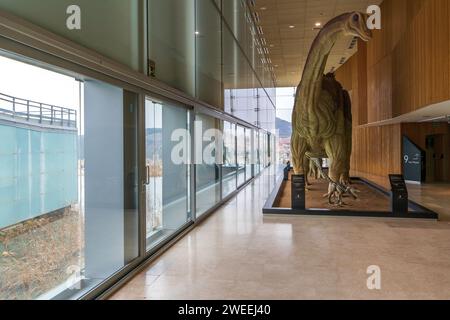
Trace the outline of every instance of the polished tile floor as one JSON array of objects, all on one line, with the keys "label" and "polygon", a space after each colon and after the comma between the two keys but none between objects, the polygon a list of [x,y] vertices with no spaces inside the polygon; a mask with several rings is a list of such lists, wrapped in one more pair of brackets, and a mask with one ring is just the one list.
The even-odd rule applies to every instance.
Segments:
[{"label": "polished tile floor", "polygon": [[[112,296],[111,299],[450,299],[450,224],[446,222],[356,218],[318,217],[263,216],[260,210],[274,184],[274,176],[267,172],[259,178],[182,239]],[[381,275],[381,290],[368,290],[367,283],[369,266],[379,266]]]},{"label": "polished tile floor", "polygon": [[[450,221],[450,183],[434,183],[414,184],[408,183],[407,185],[409,197],[412,200],[438,213],[441,221]],[[371,175],[367,175],[361,172],[353,171],[352,176],[359,176],[368,179],[389,191],[390,185],[388,177],[382,177]]]},{"label": "polished tile floor", "polygon": [[446,221],[450,222],[450,184],[446,183],[435,183],[431,184],[425,184],[421,185],[409,184],[407,186],[408,188],[409,198],[422,205],[438,213],[441,221]]}]

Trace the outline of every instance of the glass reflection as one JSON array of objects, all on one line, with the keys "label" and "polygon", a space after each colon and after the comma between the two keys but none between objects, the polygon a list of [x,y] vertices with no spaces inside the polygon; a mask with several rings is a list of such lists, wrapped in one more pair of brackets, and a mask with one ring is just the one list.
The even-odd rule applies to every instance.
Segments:
[{"label": "glass reflection", "polygon": [[223,136],[223,154],[222,177],[222,197],[225,197],[233,192],[237,189],[236,180],[237,169],[236,160],[236,139],[235,141],[236,133],[235,135],[236,125],[226,121],[224,121]]},{"label": "glass reflection", "polygon": [[245,164],[246,166],[246,152],[245,135],[245,131],[244,127],[238,125],[237,128],[236,133],[237,137],[236,142],[237,140],[237,185],[240,186],[245,183],[246,179],[245,174],[246,176]]},{"label": "glass reflection", "polygon": [[[189,166],[186,160],[190,157],[188,140],[187,136],[183,136],[188,130],[188,110],[165,102],[158,102],[146,99],[145,109],[146,165],[146,227],[147,251],[178,230],[189,220]],[[180,153],[172,151],[181,146]]]},{"label": "glass reflection", "polygon": [[221,201],[220,184],[221,178],[220,173],[221,167],[220,163],[222,162],[220,158],[221,154],[221,150],[216,150],[216,148],[222,148],[219,135],[221,120],[200,113],[196,115],[196,126],[202,126],[200,131],[198,127],[195,132],[199,132],[202,137],[196,137],[196,143],[198,143],[202,140],[202,161],[196,164],[196,213],[198,218],[209,209]]}]

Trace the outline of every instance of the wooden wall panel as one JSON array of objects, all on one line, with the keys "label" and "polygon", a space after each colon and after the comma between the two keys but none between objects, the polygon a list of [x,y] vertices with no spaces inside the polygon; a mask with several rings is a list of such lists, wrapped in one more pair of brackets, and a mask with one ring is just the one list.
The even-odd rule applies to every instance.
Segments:
[{"label": "wooden wall panel", "polygon": [[391,32],[391,43],[390,52],[393,50],[407,30],[408,23],[407,8],[411,0],[396,0],[391,2],[391,14],[392,20],[391,25],[392,29],[384,32]]},{"label": "wooden wall panel", "polygon": [[426,150],[426,137],[429,135],[443,135],[444,153],[444,159],[447,164],[444,168],[442,177],[444,181],[450,181],[450,125],[446,123],[402,123],[402,135],[406,136],[417,145],[424,150]]},{"label": "wooden wall panel", "polygon": [[355,92],[356,99],[354,100],[355,106],[351,106],[355,114],[355,120],[354,121],[355,125],[361,125],[367,123],[368,115],[367,111],[368,109],[367,102],[368,104],[367,93],[368,88],[367,86],[368,82],[367,75],[367,44],[362,41],[358,41],[358,52],[356,56],[356,64],[353,70],[353,87],[356,87],[356,94]]},{"label": "wooden wall panel", "polygon": [[376,64],[367,68],[368,72],[367,79],[368,84],[367,95],[367,117],[368,123],[376,122],[382,120],[388,119],[392,117],[392,59],[391,55],[388,55],[383,58]]},{"label": "wooden wall panel", "polygon": [[[402,173],[402,136],[405,135],[420,147],[425,150],[426,149],[425,140],[427,135],[443,135],[444,145],[450,147],[450,125],[443,123],[434,124],[432,123],[404,123],[391,125],[362,127],[354,129],[353,136],[353,151],[351,161],[351,165],[352,175],[364,177],[370,179],[383,185],[387,184],[388,174]],[[450,181],[450,161],[447,160],[448,165],[444,168],[443,177],[443,181]],[[450,148],[446,148],[444,155],[444,159],[450,159]]]},{"label": "wooden wall panel", "polygon": [[391,119],[439,102],[450,100],[450,0],[384,0],[381,5],[382,15],[382,29],[373,31],[373,39],[366,44],[359,46],[359,51],[336,72],[336,78],[352,90],[352,106],[354,118],[354,137],[352,163],[352,170],[374,177],[386,177],[390,173],[401,172],[401,141],[402,129],[401,124],[379,127],[356,127]]},{"label": "wooden wall panel", "polygon": [[401,150],[401,124],[378,126],[362,127],[354,129],[353,136],[353,151],[351,161],[351,166],[352,174],[370,179],[376,182],[385,181],[389,173],[396,174],[401,173]]},{"label": "wooden wall panel", "polygon": [[427,0],[407,0],[408,4],[406,9],[407,19],[407,25],[410,25],[414,19],[418,14],[425,2],[429,1]]},{"label": "wooden wall panel", "polygon": [[404,36],[399,42],[392,54],[392,92],[394,93],[392,97],[392,116],[394,117],[408,113],[411,105],[412,105],[412,95],[404,93],[411,92],[412,78],[412,69],[404,67],[404,57],[410,53],[411,51],[410,41]]},{"label": "wooden wall panel", "polygon": [[[442,101],[450,100],[450,43],[449,39],[450,27],[450,5],[448,0],[386,0],[381,4],[382,14],[382,29],[373,31],[373,39],[367,43],[366,58],[367,70],[367,123],[371,123],[390,119]],[[354,62],[349,60],[349,66],[343,67],[354,67]],[[360,104],[359,109],[364,109],[366,106]]]},{"label": "wooden wall panel", "polygon": [[341,66],[335,73],[336,78],[341,84],[345,89],[349,91],[353,89],[353,71],[356,58],[358,54],[357,52],[356,54],[347,60],[346,63]]},{"label": "wooden wall panel", "polygon": [[367,123],[367,61],[367,54],[366,56],[367,48],[365,42],[359,41],[358,44],[358,52],[353,56],[340,68],[335,72],[336,78],[342,85],[347,90],[351,93],[353,120],[354,127],[360,125]]}]

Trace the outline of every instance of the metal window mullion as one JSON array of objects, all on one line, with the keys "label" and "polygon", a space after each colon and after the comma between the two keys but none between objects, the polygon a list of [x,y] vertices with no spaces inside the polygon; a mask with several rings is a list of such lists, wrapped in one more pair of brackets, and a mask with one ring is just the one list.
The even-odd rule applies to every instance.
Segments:
[{"label": "metal window mullion", "polygon": [[146,228],[147,220],[146,222],[147,202],[147,194],[146,190],[147,188],[144,182],[146,178],[146,161],[145,154],[146,156],[145,119],[146,119],[145,114],[146,113],[145,106],[145,94],[139,94],[138,117],[138,168],[139,190],[138,194],[139,208],[139,228],[139,256],[141,259],[145,257],[147,252],[146,243]]},{"label": "metal window mullion", "polygon": [[189,114],[190,128],[189,126],[190,138],[190,144],[189,148],[190,156],[190,183],[191,189],[190,187],[191,211],[191,217],[192,221],[197,221],[196,203],[197,199],[196,198],[196,175],[195,152],[194,150],[196,137],[195,136],[195,127],[194,129],[195,121],[195,109],[192,110],[188,110]]}]

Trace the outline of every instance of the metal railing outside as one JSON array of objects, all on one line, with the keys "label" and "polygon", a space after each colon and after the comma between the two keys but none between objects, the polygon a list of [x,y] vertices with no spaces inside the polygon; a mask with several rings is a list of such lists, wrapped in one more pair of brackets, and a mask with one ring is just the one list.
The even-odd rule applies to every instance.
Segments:
[{"label": "metal railing outside", "polygon": [[47,104],[19,98],[0,93],[0,115],[5,115],[14,119],[36,123],[50,125],[73,128],[77,128],[77,111],[72,109]]}]

